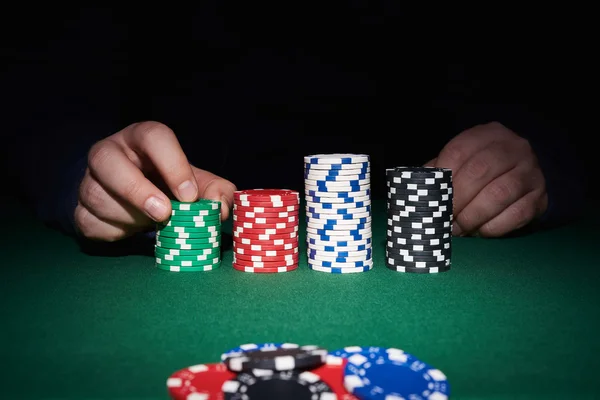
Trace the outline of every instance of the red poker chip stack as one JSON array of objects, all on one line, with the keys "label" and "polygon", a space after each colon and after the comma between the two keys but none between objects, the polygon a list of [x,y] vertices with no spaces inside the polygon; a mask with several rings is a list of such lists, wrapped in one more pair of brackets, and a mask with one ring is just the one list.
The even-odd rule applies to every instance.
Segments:
[{"label": "red poker chip stack", "polygon": [[233,268],[240,271],[255,273],[275,273],[292,271],[298,268],[299,254],[298,242],[299,216],[299,192],[285,189],[254,189],[234,192],[233,227]]}]

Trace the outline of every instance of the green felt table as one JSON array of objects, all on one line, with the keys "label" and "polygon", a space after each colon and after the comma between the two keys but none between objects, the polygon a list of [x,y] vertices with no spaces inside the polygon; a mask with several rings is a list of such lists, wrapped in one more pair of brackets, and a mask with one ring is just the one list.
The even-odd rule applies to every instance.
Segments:
[{"label": "green felt table", "polygon": [[386,269],[383,263],[386,217],[381,203],[374,205],[374,270],[362,274],[332,275],[308,270],[303,255],[298,271],[273,275],[244,273],[231,269],[232,250],[225,251],[221,268],[205,273],[175,273],[156,270],[151,254],[85,254],[74,240],[40,224],[15,204],[5,207],[4,228],[1,233],[3,277],[0,282],[1,316],[1,392],[3,398],[142,399],[168,399],[165,381],[171,372],[190,365],[217,361],[223,351],[243,343],[284,341],[320,345],[332,350],[349,345],[372,345],[402,348],[446,372],[455,399],[503,399],[596,398],[600,355],[599,324],[600,304],[597,220],[590,220],[562,228],[509,239],[456,238],[453,242],[453,270],[435,275],[402,274]]}]

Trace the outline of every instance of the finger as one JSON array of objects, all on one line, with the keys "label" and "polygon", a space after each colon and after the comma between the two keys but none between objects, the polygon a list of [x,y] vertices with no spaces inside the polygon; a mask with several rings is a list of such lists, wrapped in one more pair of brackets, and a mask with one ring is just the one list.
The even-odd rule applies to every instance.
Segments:
[{"label": "finger", "polygon": [[479,235],[485,237],[500,237],[510,232],[523,227],[529,223],[539,214],[539,210],[545,207],[543,203],[548,201],[544,191],[539,189],[528,193],[512,204],[494,218],[481,226],[479,230]]},{"label": "finger", "polygon": [[199,186],[200,193],[202,198],[208,199],[216,201],[221,201],[221,216],[223,220],[228,219],[233,205],[233,201],[234,193],[237,189],[233,183],[207,171],[199,169],[194,167],[194,173]]},{"label": "finger", "polygon": [[143,213],[124,201],[108,193],[102,186],[90,173],[88,168],[79,187],[79,201],[85,208],[99,219],[121,225],[144,226],[150,226],[153,221]]},{"label": "finger", "polygon": [[[197,200],[199,191],[192,169],[175,134],[166,125],[155,122],[145,122],[136,125],[124,132],[123,139],[127,146],[150,161],[152,168],[156,169],[175,197],[181,201],[190,202]],[[142,164],[147,160],[141,159]]]},{"label": "finger", "polygon": [[516,167],[519,162],[522,158],[522,152],[515,149],[511,142],[505,141],[500,142],[493,142],[476,153],[463,164],[453,175],[453,193],[455,193],[453,203],[454,215],[458,216],[469,203],[476,197],[479,192],[491,182]]},{"label": "finger", "polygon": [[484,125],[479,125],[464,131],[450,140],[442,150],[437,158],[436,167],[452,169],[453,174],[457,172],[462,165],[475,154],[495,141],[506,140],[507,138],[506,132],[511,132],[496,122]]},{"label": "finger", "polygon": [[120,146],[112,140],[104,140],[93,146],[89,153],[88,165],[91,173],[106,191],[127,202],[146,214],[150,218],[157,222],[166,220],[170,214],[171,209],[169,199],[154,185],[146,178],[142,172],[126,155]]},{"label": "finger", "polygon": [[130,232],[122,226],[115,225],[101,220],[90,212],[85,206],[80,203],[76,207],[74,215],[78,233],[89,239],[93,240],[113,242],[120,240],[134,233]]},{"label": "finger", "polygon": [[467,235],[476,231],[484,224],[494,218],[519,199],[529,192],[535,189],[531,175],[542,173],[537,169],[533,169],[520,165],[495,179],[482,189],[475,197],[459,214],[455,216],[455,223],[459,226],[452,230],[454,234],[459,235],[463,234]]}]

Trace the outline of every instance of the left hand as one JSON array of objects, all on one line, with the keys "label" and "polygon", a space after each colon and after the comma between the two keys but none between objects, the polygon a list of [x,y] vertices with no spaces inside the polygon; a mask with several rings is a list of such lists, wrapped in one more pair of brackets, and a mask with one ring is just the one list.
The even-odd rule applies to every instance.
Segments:
[{"label": "left hand", "polygon": [[453,232],[454,236],[463,236],[474,235],[486,237],[500,237],[526,225],[546,211],[548,202],[544,177],[536,156],[528,141],[514,133],[500,123],[494,122],[483,125],[478,125],[459,134],[444,147],[437,157],[426,164],[428,166],[447,168],[452,169],[454,202],[453,213],[454,217]]}]

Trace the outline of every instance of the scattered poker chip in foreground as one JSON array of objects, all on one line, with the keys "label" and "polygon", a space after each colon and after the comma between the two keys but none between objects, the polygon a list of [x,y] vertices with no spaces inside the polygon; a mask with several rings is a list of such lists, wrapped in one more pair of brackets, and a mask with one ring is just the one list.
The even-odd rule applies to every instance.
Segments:
[{"label": "scattered poker chip in foreground", "polygon": [[451,269],[453,205],[452,171],[448,169],[429,167],[397,167],[386,170],[387,196],[387,227],[386,266],[393,271],[411,273],[436,273],[448,271]]},{"label": "scattered poker chip in foreground", "polygon": [[270,345],[268,346],[254,347],[250,345],[241,346],[239,350],[233,350],[228,352],[221,357],[223,361],[231,371],[237,372],[246,371],[250,371],[254,369],[266,369],[276,371],[287,371],[299,369],[315,368],[325,363],[327,356],[327,350],[313,345],[307,345],[301,346],[297,344],[287,343]]},{"label": "scattered poker chip in foreground", "polygon": [[175,372],[167,379],[167,389],[171,398],[175,400],[206,399],[223,399],[222,387],[223,383],[229,380],[234,379],[236,375],[227,369],[225,365],[221,363],[214,363],[210,364],[201,364],[188,367]]},{"label": "scattered poker chip in foreground", "polygon": [[450,395],[450,386],[444,373],[438,369],[434,368],[399,349],[370,348],[366,351],[348,354],[347,361],[344,371],[344,385],[347,390],[361,399],[381,400],[394,399],[420,399],[443,400],[448,399]]},{"label": "scattered poker chip in foreground", "polygon": [[299,226],[298,222],[299,212],[299,192],[285,189],[254,189],[234,192],[233,221],[233,261],[232,268],[239,271],[253,273],[275,273],[295,271],[298,267],[299,261],[298,244]]},{"label": "scattered poker chip in foreground", "polygon": [[[450,385],[445,374],[440,370],[397,348],[350,346],[329,352],[320,346],[301,346],[290,343],[260,343],[240,345],[221,354],[221,362],[210,364],[200,364],[177,371],[167,379],[167,388],[172,399],[201,400],[218,399],[241,400],[264,399],[308,400],[388,400],[396,399],[447,400],[450,395]],[[293,357],[294,361],[283,360],[284,357]],[[240,361],[250,354],[250,360]],[[318,360],[312,357],[318,355]]]},{"label": "scattered poker chip in foreground", "polygon": [[371,201],[370,180],[370,159],[368,155],[356,154],[318,154],[304,157],[304,180],[306,203],[306,235],[308,267],[314,271],[338,274],[364,272],[373,269],[372,248]]},{"label": "scattered poker chip in foreground", "polygon": [[202,199],[192,203],[184,203],[173,200],[171,202],[172,212],[169,220],[156,225],[155,263],[158,269],[174,272],[197,272],[210,271],[219,267],[221,262],[221,202]]}]

